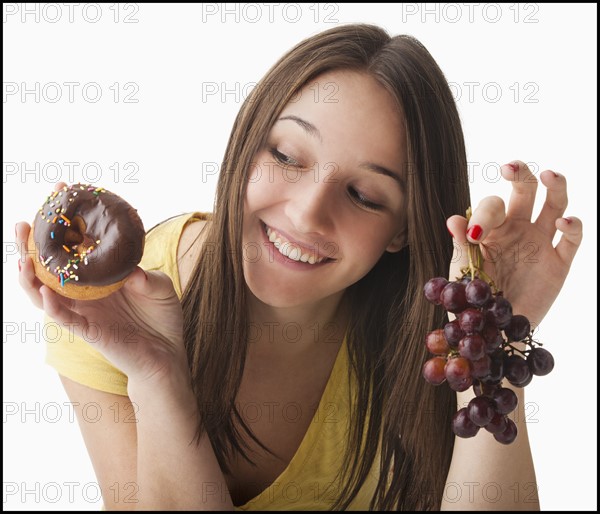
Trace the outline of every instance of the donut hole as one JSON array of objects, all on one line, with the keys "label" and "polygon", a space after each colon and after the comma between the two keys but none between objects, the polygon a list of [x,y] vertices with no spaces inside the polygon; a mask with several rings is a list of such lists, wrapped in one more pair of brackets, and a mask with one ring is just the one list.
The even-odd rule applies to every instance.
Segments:
[{"label": "donut hole", "polygon": [[71,224],[67,229],[64,236],[65,244],[71,246],[75,245],[79,245],[84,242],[85,236],[86,225],[83,219],[79,216],[74,216],[71,220]]}]

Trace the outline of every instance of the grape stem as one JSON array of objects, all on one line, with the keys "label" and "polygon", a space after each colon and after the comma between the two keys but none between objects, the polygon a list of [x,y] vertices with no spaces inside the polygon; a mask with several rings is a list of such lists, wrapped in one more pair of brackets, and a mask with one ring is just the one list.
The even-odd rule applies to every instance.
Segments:
[{"label": "grape stem", "polygon": [[[464,276],[470,275],[471,279],[480,278],[486,281],[491,288],[493,293],[496,294],[498,290],[494,282],[489,275],[482,270],[484,259],[479,244],[473,244],[468,242],[468,259],[469,263],[467,267],[460,269]],[[467,223],[470,220],[472,213],[471,207],[469,207],[466,212]]]},{"label": "grape stem", "polygon": [[504,345],[504,348],[510,348],[514,354],[514,352],[517,352],[526,357],[529,352],[532,349],[524,350],[520,350],[514,347],[512,344],[509,343]]}]

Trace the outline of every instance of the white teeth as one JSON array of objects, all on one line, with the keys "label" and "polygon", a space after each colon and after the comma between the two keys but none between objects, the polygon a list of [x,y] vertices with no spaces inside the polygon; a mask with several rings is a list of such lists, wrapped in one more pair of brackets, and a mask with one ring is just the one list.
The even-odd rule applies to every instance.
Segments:
[{"label": "white teeth", "polygon": [[270,242],[276,247],[281,254],[292,260],[312,264],[319,263],[326,259],[325,257],[317,259],[314,255],[308,254],[302,254],[302,250],[290,242],[284,240],[273,230],[266,226],[266,233]]}]

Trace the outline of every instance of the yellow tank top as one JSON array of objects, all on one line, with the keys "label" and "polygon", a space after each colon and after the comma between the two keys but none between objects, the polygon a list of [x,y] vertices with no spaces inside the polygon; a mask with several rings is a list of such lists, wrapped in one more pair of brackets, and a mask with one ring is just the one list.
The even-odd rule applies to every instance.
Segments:
[{"label": "yellow tank top", "polygon": [[[299,447],[286,468],[269,487],[243,505],[235,506],[236,510],[328,510],[341,488],[337,476],[347,444],[350,402],[353,401],[348,375],[349,365],[346,340],[341,346],[319,404],[311,423]],[[68,335],[63,330],[64,336],[47,342],[46,362],[60,374],[76,382],[98,390],[120,395],[127,396],[127,376],[115,367],[88,343],[77,337]],[[182,296],[177,263],[177,248],[180,237],[185,227],[192,222],[211,218],[211,213],[192,213],[172,218],[150,230],[147,234],[143,258],[139,266],[146,270],[160,270],[170,276],[178,296]],[[366,482],[348,510],[367,510],[378,480],[379,459],[377,457]]]}]

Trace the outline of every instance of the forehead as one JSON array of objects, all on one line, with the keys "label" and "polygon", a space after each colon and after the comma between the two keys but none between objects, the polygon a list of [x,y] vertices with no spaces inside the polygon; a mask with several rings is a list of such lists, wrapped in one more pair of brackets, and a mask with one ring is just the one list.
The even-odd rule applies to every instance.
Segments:
[{"label": "forehead", "polygon": [[286,106],[280,116],[295,115],[315,125],[322,137],[322,143],[330,148],[343,146],[361,158],[367,158],[374,155],[392,162],[402,160],[404,153],[405,132],[403,119],[399,108],[391,94],[371,76],[365,73],[346,70],[335,70],[321,75],[304,86],[299,92]]}]

